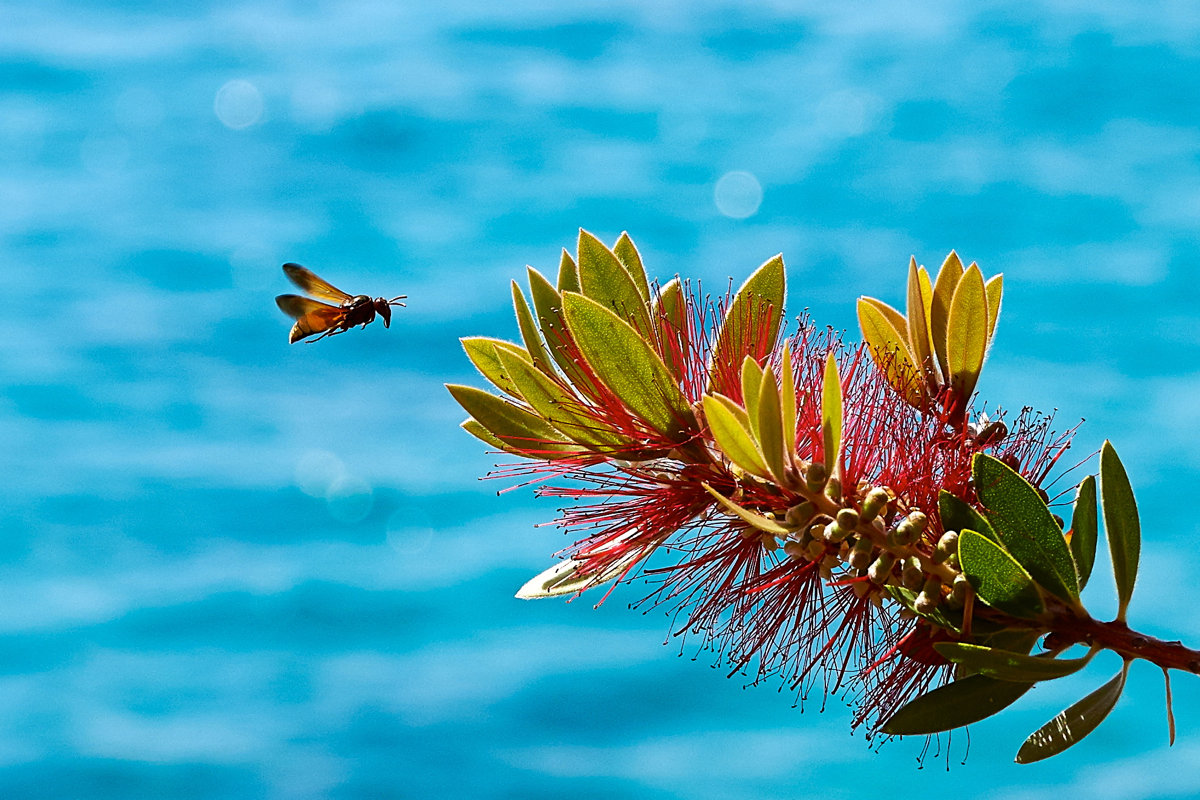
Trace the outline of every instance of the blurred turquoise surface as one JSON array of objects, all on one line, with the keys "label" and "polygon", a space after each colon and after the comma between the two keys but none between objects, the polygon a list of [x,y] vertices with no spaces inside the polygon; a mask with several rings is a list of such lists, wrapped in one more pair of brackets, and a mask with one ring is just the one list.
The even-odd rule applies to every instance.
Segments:
[{"label": "blurred turquoise surface", "polygon": [[[945,744],[918,769],[919,741],[893,742],[872,753],[837,700],[793,710],[790,692],[744,686],[668,635],[669,620],[626,609],[644,589],[622,588],[606,605],[517,602],[511,594],[567,541],[548,526],[556,503],[479,479],[493,459],[465,433],[442,382],[478,382],[456,341],[463,334],[514,336],[507,285],[530,264],[551,271],[581,225],[609,240],[628,228],[655,278],[684,274],[721,289],[782,249],[789,268],[791,313],[810,308],[818,322],[853,329],[853,299],[866,292],[900,305],[908,255],[936,267],[950,248],[1006,277],[1005,315],[980,390],[993,406],[1058,408],[1063,428],[1086,416],[1072,464],[1112,437],[1129,468],[1143,510],[1146,544],[1132,619],[1151,633],[1198,643],[1194,518],[1186,512],[1197,475],[1200,245],[1200,14],[1186,4],[731,3],[331,3],[8,3],[0,27],[0,270],[10,303],[0,353],[0,441],[5,489],[0,522],[0,797],[84,798],[850,798],[891,787],[971,798],[1175,798],[1200,795],[1199,682],[1175,680],[1181,742],[1167,750],[1160,675],[1141,664],[1113,717],[1085,743],[1049,763],[1020,768],[1010,762],[1023,736],[1117,670],[1113,662],[1034,692],[1012,710],[977,727]],[[312,345],[291,345],[272,296],[290,290],[278,266],[289,259],[305,263],[346,290],[411,298],[393,321]],[[1091,605],[1112,611],[1110,583],[1096,579]]]}]

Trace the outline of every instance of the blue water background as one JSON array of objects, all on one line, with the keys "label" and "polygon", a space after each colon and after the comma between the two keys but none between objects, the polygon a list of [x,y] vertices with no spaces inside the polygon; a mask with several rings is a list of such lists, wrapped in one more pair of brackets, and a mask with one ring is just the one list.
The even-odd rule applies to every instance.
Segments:
[{"label": "blue water background", "polygon": [[[839,700],[798,713],[787,690],[747,688],[667,637],[668,619],[627,609],[646,590],[622,588],[607,604],[515,601],[513,591],[567,541],[551,526],[557,502],[480,479],[494,459],[467,434],[442,382],[480,383],[456,342],[464,334],[516,336],[507,286],[529,264],[551,271],[581,225],[610,240],[629,229],[655,278],[688,275],[720,290],[781,250],[787,260],[792,314],[808,307],[819,322],[853,329],[853,299],[866,292],[901,306],[908,255],[934,268],[951,247],[1006,279],[1004,316],[980,389],[993,405],[1057,408],[1064,427],[1086,416],[1072,463],[1112,438],[1129,468],[1144,515],[1145,552],[1131,619],[1154,634],[1200,641],[1196,506],[1200,335],[1200,14],[1187,3],[634,3],[15,3],[0,11],[0,268],[7,304],[0,348],[0,796],[69,798],[849,798],[886,790],[971,798],[1162,798],[1200,795],[1199,682],[1183,675],[1174,682],[1181,741],[1167,749],[1160,674],[1136,664],[1129,693],[1098,733],[1060,758],[1027,768],[1010,763],[1022,737],[1117,670],[1105,656],[1083,675],[1039,688],[1002,716],[972,728],[967,765],[964,736],[917,768],[921,742],[905,740],[871,753]],[[302,261],[349,290],[411,297],[393,322],[312,345],[286,345],[288,322],[274,307],[284,260]],[[1113,609],[1104,555],[1089,594],[1097,615]]]}]

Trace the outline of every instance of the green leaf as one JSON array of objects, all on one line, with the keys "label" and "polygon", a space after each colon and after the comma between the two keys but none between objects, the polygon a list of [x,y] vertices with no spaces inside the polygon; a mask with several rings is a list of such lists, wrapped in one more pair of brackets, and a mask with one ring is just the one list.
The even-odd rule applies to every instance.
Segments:
[{"label": "green leaf", "polygon": [[578,259],[581,293],[617,315],[621,319],[630,323],[645,340],[652,341],[654,334],[649,317],[646,300],[633,277],[615,254],[590,232],[580,229],[578,243]]},{"label": "green leaf", "polygon": [[895,735],[924,735],[937,733],[977,722],[991,716],[1009,706],[1031,688],[1032,684],[996,680],[979,675],[973,675],[945,685],[915,699],[897,711],[881,728],[884,733]]},{"label": "green leaf", "polygon": [[1016,756],[1016,763],[1032,763],[1060,753],[1090,734],[1106,717],[1115,705],[1123,691],[1129,664],[1127,660],[1123,666],[1121,672],[1101,687],[1059,714],[1028,737]]},{"label": "green leaf", "polygon": [[579,269],[571,254],[564,248],[562,252],[557,279],[557,288],[560,293],[567,291],[580,292],[580,284]]},{"label": "green leaf", "polygon": [[910,612],[926,620],[932,624],[956,632],[961,632],[962,626],[962,611],[951,611],[941,604],[928,612],[923,612],[917,609],[916,604],[917,592],[894,584],[884,584],[883,589],[893,599]]},{"label": "green leaf", "polygon": [[934,282],[930,311],[930,330],[935,354],[944,377],[948,382],[950,373],[947,363],[946,347],[948,322],[952,300],[963,272],[963,264],[955,251],[951,251],[945,260]]},{"label": "green leaf", "polygon": [[769,478],[770,473],[759,452],[745,412],[731,400],[721,395],[706,395],[703,399],[703,410],[708,427],[717,446],[726,457],[745,472],[764,478]]},{"label": "green leaf", "polygon": [[550,356],[543,343],[540,332],[519,285],[515,280],[511,283],[514,307],[519,328],[526,349],[534,364],[541,370],[548,374],[554,374],[555,370],[550,361]]},{"label": "green leaf", "polygon": [[1004,546],[1043,588],[1061,598],[1073,602],[1078,600],[1078,585],[1075,564],[1062,531],[1040,494],[1024,477],[999,460],[978,452],[972,462],[973,479],[980,502],[989,511],[988,518]]},{"label": "green leaf", "polygon": [[1090,475],[1085,477],[1078,487],[1076,500],[1072,517],[1070,547],[1079,575],[1079,583],[1081,591],[1087,584],[1093,568],[1098,539],[1097,498],[1095,478]]},{"label": "green leaf", "polygon": [[584,402],[559,383],[524,360],[500,350],[498,356],[504,369],[518,388],[521,395],[532,408],[534,412],[574,442],[607,452],[632,446],[634,442],[626,436],[620,435],[588,409]]},{"label": "green leaf", "polygon": [[597,378],[635,415],[652,428],[672,441],[685,441],[695,428],[694,414],[678,383],[650,344],[631,326],[603,305],[583,295],[569,292],[563,295],[563,310],[569,329],[583,357]]},{"label": "green leaf", "polygon": [[627,232],[622,232],[614,246],[613,251],[631,276],[642,297],[644,302],[649,302],[650,294],[647,276],[640,254]]},{"label": "green leaf", "polygon": [[573,340],[567,327],[562,311],[562,298],[546,278],[529,266],[528,271],[530,290],[541,331],[544,336],[549,354],[573,386],[589,397],[595,398],[598,394],[594,381],[574,357]]},{"label": "green leaf", "polygon": [[747,355],[760,363],[773,351],[781,329],[786,283],[784,263],[781,255],[777,255],[763,264],[748,278],[735,295],[722,321],[709,366],[709,390],[732,395],[730,382],[740,375],[736,372]]},{"label": "green leaf", "polygon": [[[494,395],[474,387],[451,384],[447,384],[447,389],[476,422],[507,446],[529,457],[547,459],[575,455],[583,451],[569,441],[562,433],[536,414]],[[495,444],[490,439],[483,439],[490,444]],[[468,427],[468,432],[475,432]]]},{"label": "green leaf", "polygon": [[864,342],[868,345],[872,358],[890,385],[911,405],[919,408],[925,401],[924,387],[908,346],[907,324],[896,310],[873,298],[863,297],[857,301],[857,311]]},{"label": "green leaf", "polygon": [[1111,443],[1106,440],[1101,449],[1100,464],[1100,489],[1104,520],[1119,600],[1117,620],[1124,621],[1137,576],[1140,553],[1140,523],[1135,498],[1125,469]]},{"label": "green leaf", "polygon": [[1095,650],[1082,657],[1073,659],[1056,659],[1043,656],[1032,656],[963,642],[941,642],[934,644],[934,649],[948,660],[966,667],[976,673],[1000,680],[1028,683],[1063,677],[1077,672],[1089,663]]},{"label": "green leaf", "polygon": [[824,462],[828,476],[840,475],[843,413],[842,387],[836,360],[832,351],[827,357],[824,371],[822,391],[822,431]]},{"label": "green leaf", "polygon": [[1011,555],[983,535],[971,530],[962,530],[959,535],[959,556],[962,572],[968,577],[975,589],[978,597],[986,603],[1015,617],[1026,619],[1036,618],[1044,612],[1043,603],[1031,576]]},{"label": "green leaf", "polygon": [[792,532],[777,522],[765,516],[749,510],[733,502],[719,493],[706,483],[702,483],[703,487],[727,510],[740,518],[752,527],[769,534],[782,537]]},{"label": "green leaf", "polygon": [[671,373],[678,380],[682,381],[687,372],[686,359],[689,353],[688,322],[687,318],[688,312],[686,299],[683,294],[680,280],[677,276],[660,289],[654,299],[651,313],[657,329],[658,352]]},{"label": "green leaf", "polygon": [[966,529],[973,530],[1000,545],[1001,540],[986,518],[972,506],[946,490],[940,490],[939,495],[939,514],[944,531],[960,531]]},{"label": "green leaf", "polygon": [[988,314],[988,300],[982,275],[978,267],[973,264],[961,277],[956,288],[951,304],[946,330],[946,364],[949,371],[949,383],[954,392],[966,401],[972,396],[982,369],[987,350],[989,325]]},{"label": "green leaf", "polygon": [[757,408],[758,414],[757,433],[759,448],[770,471],[777,483],[783,483],[785,474],[785,458],[783,421],[778,387],[772,370],[767,369],[762,372]]},{"label": "green leaf", "polygon": [[524,348],[516,344],[488,337],[464,337],[460,341],[468,357],[481,374],[500,390],[517,399],[521,399],[518,390],[501,366],[497,353],[499,348],[529,360],[530,356]]}]

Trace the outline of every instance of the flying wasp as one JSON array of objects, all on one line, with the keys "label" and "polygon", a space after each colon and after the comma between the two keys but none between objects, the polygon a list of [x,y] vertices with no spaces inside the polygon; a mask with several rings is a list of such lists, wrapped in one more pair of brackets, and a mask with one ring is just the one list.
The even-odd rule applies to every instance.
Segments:
[{"label": "flying wasp", "polygon": [[353,296],[340,290],[299,264],[287,263],[281,268],[293,283],[310,295],[337,304],[333,305],[299,295],[287,294],[276,296],[276,302],[281,310],[295,320],[289,336],[289,343],[294,343],[309,336],[318,335],[311,342],[346,331],[357,325],[367,326],[378,315],[383,319],[385,327],[390,327],[391,306],[405,306],[406,295],[400,295],[389,300],[379,297],[373,299],[365,295]]}]

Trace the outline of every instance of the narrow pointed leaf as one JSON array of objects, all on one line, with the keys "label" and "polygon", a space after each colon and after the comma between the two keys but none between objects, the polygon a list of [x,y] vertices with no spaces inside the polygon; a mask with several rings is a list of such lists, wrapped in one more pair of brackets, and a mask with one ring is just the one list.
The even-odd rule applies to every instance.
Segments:
[{"label": "narrow pointed leaf", "polygon": [[1003,284],[1003,274],[997,274],[987,281],[985,286],[988,304],[989,323],[988,328],[988,339],[989,347],[993,338],[1001,307]]},{"label": "narrow pointed leaf", "polygon": [[1124,620],[1137,577],[1140,553],[1140,522],[1134,494],[1125,469],[1111,443],[1107,439],[1101,449],[1100,464],[1100,489],[1104,521],[1119,600],[1117,619]]},{"label": "narrow pointed leaf", "polygon": [[614,246],[613,251],[631,276],[642,297],[644,302],[649,302],[650,294],[647,276],[640,254],[627,232],[622,232]]},{"label": "narrow pointed leaf", "polygon": [[524,457],[530,457],[525,453],[514,448],[497,437],[474,418],[468,418],[459,425],[462,429],[484,442],[490,445],[498,450],[507,452]]},{"label": "narrow pointed leaf", "polygon": [[623,320],[630,323],[647,342],[653,339],[653,329],[650,322],[646,300],[627,269],[611,250],[592,234],[581,229],[578,241],[578,259],[581,293],[614,313]]},{"label": "narrow pointed leaf", "polygon": [[907,341],[906,323],[900,318],[903,328],[898,327],[894,318],[885,309],[899,318],[898,312],[874,298],[859,298],[857,305],[858,316],[864,340],[870,351],[872,358],[891,386],[911,405],[918,408],[923,404],[925,397],[923,384],[912,358]]},{"label": "narrow pointed leaf", "polygon": [[585,360],[596,377],[637,417],[664,436],[674,441],[686,440],[695,427],[694,415],[676,380],[653,348],[633,327],[603,305],[583,295],[569,292],[563,295],[563,309],[569,330]]},{"label": "narrow pointed leaf", "polygon": [[936,733],[975,723],[997,713],[1012,704],[1030,689],[1032,685],[992,679],[979,675],[973,675],[945,685],[917,698],[903,707],[884,723],[881,729],[885,734],[900,735],[924,735]]},{"label": "narrow pointed leaf", "polygon": [[777,255],[763,264],[748,278],[735,295],[722,321],[709,366],[709,390],[732,395],[730,382],[740,377],[739,369],[745,357],[750,356],[760,363],[773,350],[781,328],[786,285],[784,263],[781,255]]},{"label": "narrow pointed leaf", "polygon": [[[574,444],[561,432],[535,413],[475,387],[448,384],[447,388],[457,401],[475,421],[503,443],[529,457],[552,458],[558,454],[571,455],[580,453],[581,449]],[[470,432],[474,434],[473,428],[466,428]]]},{"label": "narrow pointed leaf", "polygon": [[608,569],[598,574],[585,572],[581,572],[581,568],[586,566],[588,562],[569,558],[542,572],[524,584],[514,596],[525,600],[542,599],[579,593],[591,588],[602,585],[626,572],[643,554],[634,550],[629,556],[619,559]]},{"label": "narrow pointed leaf", "polygon": [[534,365],[547,374],[554,374],[555,370],[551,363],[551,358],[543,343],[539,329],[523,293],[516,281],[511,281],[512,293],[515,312],[522,339]]},{"label": "narrow pointed leaf", "polygon": [[828,475],[840,475],[843,413],[843,405],[842,388],[837,363],[833,353],[829,353],[825,364],[822,392],[822,433],[824,462]]},{"label": "narrow pointed leaf", "polygon": [[948,660],[966,667],[975,673],[1000,680],[1030,683],[1063,677],[1079,671],[1089,663],[1095,650],[1082,657],[1073,659],[1057,659],[1040,656],[1033,656],[961,642],[941,642],[933,645],[935,650]]},{"label": "narrow pointed leaf", "polygon": [[972,471],[977,495],[988,512],[988,518],[1004,546],[1043,588],[1065,600],[1077,602],[1079,594],[1075,563],[1062,531],[1046,504],[1037,491],[1024,477],[996,458],[981,453],[973,456]]},{"label": "narrow pointed leaf", "polygon": [[895,584],[886,584],[882,588],[889,596],[914,615],[921,617],[933,624],[951,631],[961,632],[962,624],[962,615],[961,611],[950,610],[943,604],[936,607],[931,611],[925,612],[919,611],[916,605],[917,592]]},{"label": "narrow pointed leaf", "polygon": [[966,401],[974,392],[986,356],[989,330],[988,303],[984,282],[979,268],[974,264],[962,275],[954,294],[946,327],[946,362],[950,378],[949,382],[954,392]]},{"label": "narrow pointed leaf", "polygon": [[762,379],[763,370],[752,356],[747,356],[743,361],[741,367],[741,377],[742,401],[751,424],[751,430],[757,440],[758,437],[758,412],[759,392]]},{"label": "narrow pointed leaf", "polygon": [[785,536],[792,531],[774,520],[738,505],[719,493],[706,483],[702,483],[703,487],[728,511],[734,514],[753,527],[763,532],[777,536]]},{"label": "narrow pointed leaf", "polygon": [[717,446],[726,457],[744,471],[765,478],[769,478],[769,471],[759,452],[744,411],[731,401],[720,395],[706,395],[703,399],[703,408],[708,427]]},{"label": "narrow pointed leaf", "polygon": [[946,490],[940,490],[939,495],[939,515],[945,531],[961,531],[967,529],[973,530],[1000,545],[1001,540],[986,518],[977,510],[961,499]]},{"label": "narrow pointed leaf", "polygon": [[591,413],[580,399],[560,384],[524,360],[500,350],[498,356],[504,368],[534,412],[571,440],[580,444],[606,451],[634,445],[633,440],[614,431],[602,420]]},{"label": "narrow pointed leaf", "polygon": [[1033,763],[1060,753],[1090,734],[1107,716],[1122,694],[1130,662],[1125,662],[1120,673],[1098,689],[1062,712],[1028,737],[1017,753],[1016,763]]},{"label": "narrow pointed leaf", "polygon": [[571,384],[583,394],[595,398],[598,393],[594,382],[588,372],[574,357],[573,340],[567,327],[562,311],[562,297],[546,279],[530,266],[528,274],[534,309],[550,355]]},{"label": "narrow pointed leaf", "polygon": [[944,381],[948,382],[950,373],[947,365],[946,348],[948,319],[952,300],[963,272],[963,265],[956,252],[951,251],[944,262],[934,282],[929,319],[931,336],[936,358],[941,369]]},{"label": "narrow pointed leaf", "polygon": [[658,351],[669,371],[681,382],[687,373],[686,359],[689,354],[688,308],[680,280],[677,276],[659,290],[653,301],[651,315],[656,326]]},{"label": "narrow pointed leaf", "polygon": [[528,352],[520,345],[488,337],[465,337],[460,340],[468,357],[481,374],[502,391],[516,399],[520,399],[519,392],[501,365],[496,351],[501,349],[530,360]]},{"label": "narrow pointed leaf", "polygon": [[928,317],[932,295],[932,288],[927,274],[923,268],[919,268],[914,257],[910,261],[907,291],[907,320],[909,344],[915,362],[925,377],[927,387],[936,392],[938,380],[938,373],[933,352]]},{"label": "narrow pointed leaf", "polygon": [[991,540],[976,532],[964,529],[959,536],[959,556],[962,572],[968,577],[975,589],[977,597],[989,605],[1018,618],[1027,619],[1038,618],[1044,611],[1044,605],[1030,574],[1004,550]]},{"label": "narrow pointed leaf", "polygon": [[571,291],[580,292],[580,282],[578,266],[571,254],[564,248],[561,255],[557,279],[557,288],[559,292]]},{"label": "narrow pointed leaf", "polygon": [[762,372],[757,409],[758,416],[757,435],[759,448],[772,476],[779,483],[784,482],[785,460],[783,421],[779,393],[774,374],[769,368]]},{"label": "narrow pointed leaf", "polygon": [[1081,591],[1087,584],[1093,568],[1098,539],[1097,498],[1095,478],[1090,475],[1085,477],[1078,487],[1077,496],[1072,517],[1070,547],[1078,572]]},{"label": "narrow pointed leaf", "polygon": [[786,458],[789,464],[793,464],[795,460],[795,455],[797,431],[797,410],[795,376],[792,363],[790,343],[784,345],[782,357],[780,392],[784,442]]}]

